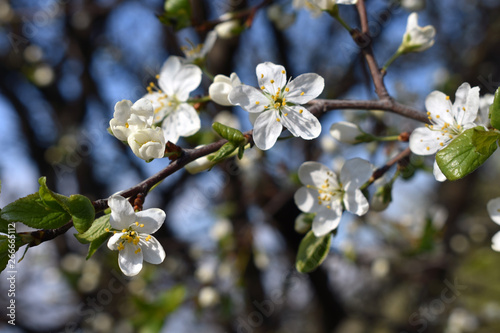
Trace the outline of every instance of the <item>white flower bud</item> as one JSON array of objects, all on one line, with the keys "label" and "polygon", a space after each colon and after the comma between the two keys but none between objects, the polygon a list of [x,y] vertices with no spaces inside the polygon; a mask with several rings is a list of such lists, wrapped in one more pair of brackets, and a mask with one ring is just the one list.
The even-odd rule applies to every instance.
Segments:
[{"label": "white flower bud", "polygon": [[144,128],[136,131],[129,135],[127,140],[130,147],[136,156],[146,161],[151,160],[155,158],[161,158],[164,156],[165,146],[165,140],[163,132],[161,128]]},{"label": "white flower bud", "polygon": [[242,27],[241,26],[240,22],[237,20],[231,20],[217,24],[214,28],[214,30],[220,38],[224,39],[228,39],[237,36],[240,32]]},{"label": "white flower bud", "polygon": [[403,37],[403,41],[399,48],[398,52],[402,53],[417,52],[421,52],[426,50],[431,47],[434,43],[434,39],[436,32],[435,28],[431,25],[429,25],[421,28],[418,24],[418,14],[414,12],[415,13],[410,14],[408,18],[406,31]]},{"label": "white flower bud", "polygon": [[209,94],[211,98],[215,103],[226,106],[232,106],[231,102],[228,100],[228,96],[235,87],[241,85],[241,81],[236,73],[232,73],[229,77],[223,75],[219,75],[215,76],[214,81],[209,88]]},{"label": "white flower bud", "polygon": [[219,294],[215,288],[211,287],[203,287],[200,291],[198,297],[198,302],[201,307],[210,307],[215,305],[219,302],[220,298]]},{"label": "white flower bud", "polygon": [[142,129],[150,127],[152,123],[154,114],[153,105],[149,100],[143,98],[132,104],[131,100],[123,100],[115,104],[115,111],[113,117],[110,121],[110,128],[114,136],[121,141],[127,141],[128,136],[133,132],[139,129]]},{"label": "white flower bud", "polygon": [[356,124],[344,121],[342,121],[333,124],[330,129],[330,133],[332,137],[341,142],[346,143],[354,144],[363,142],[356,138],[364,134],[359,128]]}]

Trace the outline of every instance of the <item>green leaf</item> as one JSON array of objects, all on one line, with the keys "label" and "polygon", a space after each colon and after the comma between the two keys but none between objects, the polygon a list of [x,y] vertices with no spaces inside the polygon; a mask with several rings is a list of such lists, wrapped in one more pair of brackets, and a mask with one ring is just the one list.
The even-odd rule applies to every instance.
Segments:
[{"label": "green leaf", "polygon": [[16,259],[15,254],[20,247],[25,244],[17,234],[11,234],[10,238],[6,235],[0,235],[0,272],[4,270],[8,266],[8,270],[15,270]]},{"label": "green leaf", "polygon": [[104,235],[111,235],[110,231],[106,231],[106,229],[110,230],[111,228],[109,221],[110,215],[104,215],[94,221],[88,230],[83,233],[75,234],[76,239],[83,244],[90,243],[100,238]]},{"label": "green leaf", "polygon": [[9,204],[2,209],[1,213],[1,217],[9,222],[21,222],[30,227],[41,229],[55,229],[61,227],[69,221],[71,217],[67,212],[58,210],[48,206],[43,202],[38,193],[34,193]]},{"label": "green leaf", "polygon": [[91,257],[92,257],[99,247],[109,239],[112,234],[110,233],[106,234],[105,234],[94,240],[90,243],[86,259],[87,260]]},{"label": "green leaf", "polygon": [[500,130],[500,87],[496,90],[494,100],[492,104],[489,109],[489,117],[491,125],[496,129]]},{"label": "green leaf", "polygon": [[497,148],[497,141],[500,137],[499,133],[492,131],[487,131],[481,126],[479,126],[465,131],[454,139],[448,146],[441,150],[436,155],[436,160],[439,167],[448,180],[457,180],[462,178],[476,169],[486,161],[493,153]]},{"label": "green leaf", "polygon": [[164,5],[165,13],[159,17],[160,20],[163,24],[173,26],[175,30],[179,30],[183,28],[189,27],[191,24],[191,6],[189,0],[166,0]]},{"label": "green leaf", "polygon": [[298,251],[296,261],[296,268],[299,272],[303,273],[307,273],[312,271],[318,267],[326,258],[329,252],[332,236],[330,232],[327,235],[317,238],[311,229],[306,235],[301,242]]},{"label": "green leaf", "polygon": [[57,211],[65,212],[71,215],[76,230],[81,233],[85,232],[91,225],[95,217],[95,211],[91,202],[87,197],[78,194],[69,196],[69,198],[51,191],[47,186],[45,177],[40,177],[39,182],[40,186],[39,191],[40,197],[47,206]]},{"label": "green leaf", "polygon": [[211,162],[216,163],[217,163],[233,154],[238,147],[233,144],[234,143],[228,142],[222,146],[211,158]]},{"label": "green leaf", "polygon": [[222,124],[217,122],[212,123],[212,128],[222,137],[232,143],[236,146],[240,146],[246,142],[246,140],[244,136],[241,131]]}]

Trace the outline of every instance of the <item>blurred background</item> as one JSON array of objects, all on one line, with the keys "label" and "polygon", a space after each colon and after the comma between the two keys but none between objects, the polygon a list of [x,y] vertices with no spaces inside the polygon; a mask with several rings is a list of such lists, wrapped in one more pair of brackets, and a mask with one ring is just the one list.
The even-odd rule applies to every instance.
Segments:
[{"label": "blurred background", "polygon": [[[193,176],[183,170],[168,178],[148,196],[144,207],[160,207],[168,213],[165,225],[156,235],[168,254],[162,265],[146,265],[136,278],[124,278],[117,265],[117,254],[104,246],[86,262],[87,247],[76,242],[73,231],[31,249],[17,266],[16,295],[16,326],[7,325],[7,316],[0,315],[2,332],[194,332],[289,333],[371,332],[500,332],[500,254],[491,250],[491,236],[500,228],[490,220],[486,211],[487,200],[500,196],[498,152],[474,173],[457,182],[436,183],[430,171],[433,160],[411,155],[394,184],[392,204],[380,213],[372,211],[360,218],[345,212],[325,263],[311,274],[296,273],[295,256],[302,236],[293,229],[298,212],[292,198],[299,185],[295,172],[305,160],[318,160],[338,170],[346,158],[363,157],[379,167],[408,145],[404,143],[374,143],[351,146],[335,142],[328,132],[332,123],[342,120],[354,121],[366,131],[378,135],[396,135],[421,125],[396,115],[377,111],[335,110],[322,115],[323,135],[312,142],[295,139],[281,141],[270,151],[248,150],[242,160],[229,159],[211,170]],[[164,2],[159,0],[46,0],[0,0],[0,207],[38,190],[37,178],[46,175],[49,188],[65,195],[80,193],[95,201],[132,186],[168,165],[167,159],[145,163],[106,131],[115,103],[123,99],[138,100],[169,55],[182,55],[181,46],[203,43],[210,22],[227,12],[245,10],[262,2],[246,0],[192,0],[192,27],[177,31],[160,23]],[[410,12],[418,11],[420,25],[435,25],[437,33],[435,46],[425,52],[399,57],[384,77],[390,94],[398,101],[424,111],[424,99],[434,89],[453,95],[462,81],[481,88],[481,94],[494,93],[500,82],[500,2],[492,0],[366,0],[375,54],[380,66],[398,49]],[[293,8],[290,1],[270,1],[245,20],[250,27],[234,38],[218,38],[207,58],[207,71],[213,75],[237,72],[244,83],[256,85],[255,66],[265,60],[284,65],[290,76],[314,71],[324,77],[327,85],[321,97],[335,99],[376,99],[366,65],[347,32],[326,14],[315,16],[310,10]],[[180,146],[192,147],[218,139],[210,127],[214,118],[245,130],[251,129],[245,110],[225,108],[209,103],[201,108],[202,130],[193,137],[181,139]],[[354,6],[340,6],[340,14],[352,26],[360,26]],[[7,307],[8,276],[0,273],[0,308]],[[394,175],[395,168],[370,188],[370,196]],[[206,77],[194,95],[206,95],[210,80]]]}]

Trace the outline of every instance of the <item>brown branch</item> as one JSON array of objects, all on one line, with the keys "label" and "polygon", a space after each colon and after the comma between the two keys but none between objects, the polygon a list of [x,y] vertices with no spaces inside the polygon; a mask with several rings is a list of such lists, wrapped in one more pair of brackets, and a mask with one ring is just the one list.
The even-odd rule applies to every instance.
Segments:
[{"label": "brown branch", "polygon": [[411,151],[409,147],[408,147],[392,159],[389,161],[383,166],[379,168],[374,171],[366,186],[370,185],[378,179],[382,177],[393,165],[408,157],[411,153]]}]

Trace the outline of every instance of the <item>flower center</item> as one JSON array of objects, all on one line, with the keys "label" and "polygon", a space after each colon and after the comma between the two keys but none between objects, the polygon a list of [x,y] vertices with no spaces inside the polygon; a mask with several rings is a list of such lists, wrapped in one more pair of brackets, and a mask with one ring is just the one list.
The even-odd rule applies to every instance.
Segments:
[{"label": "flower center", "polygon": [[[453,124],[448,123],[441,119],[440,115],[433,116],[431,112],[427,112],[428,118],[432,124],[430,125],[426,124],[425,126],[432,131],[440,132],[442,136],[437,136],[437,140],[442,141],[438,144],[443,147],[450,141],[463,132],[463,128],[461,124],[462,122],[461,118],[459,121],[455,116],[459,114],[460,110],[458,109],[456,114],[453,117]],[[464,107],[461,109],[466,113],[466,108]],[[450,109],[445,111],[449,114]],[[430,150],[430,147],[427,147],[427,150]],[[449,97],[446,98],[449,99]]]},{"label": "flower center", "polygon": [[344,192],[342,188],[342,184],[340,182],[337,187],[330,182],[330,178],[334,174],[331,172],[326,173],[329,177],[325,179],[322,185],[318,187],[311,185],[307,185],[306,187],[316,190],[318,193],[317,199],[319,205],[326,205],[326,209],[331,209],[331,203],[335,197],[342,199]]}]

